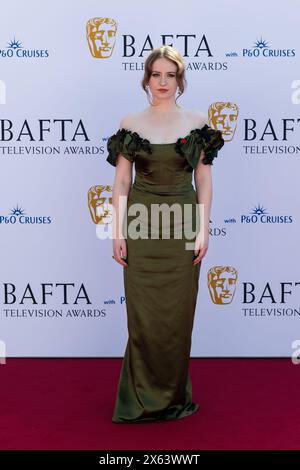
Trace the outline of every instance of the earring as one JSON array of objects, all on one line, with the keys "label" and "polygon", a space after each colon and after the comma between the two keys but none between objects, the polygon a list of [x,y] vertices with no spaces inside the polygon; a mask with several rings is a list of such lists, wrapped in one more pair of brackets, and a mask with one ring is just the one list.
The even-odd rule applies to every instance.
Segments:
[{"label": "earring", "polygon": [[[147,93],[147,98],[151,106],[152,104],[153,106],[153,101],[152,103],[151,98],[153,98],[150,90],[150,86],[148,85],[146,85]],[[150,95],[150,100],[149,98]]]}]

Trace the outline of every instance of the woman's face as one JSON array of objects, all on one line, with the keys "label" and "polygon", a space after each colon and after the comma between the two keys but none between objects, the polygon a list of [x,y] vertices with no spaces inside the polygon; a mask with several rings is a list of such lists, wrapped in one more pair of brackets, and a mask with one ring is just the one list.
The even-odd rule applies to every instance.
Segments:
[{"label": "woman's face", "polygon": [[176,77],[177,65],[171,61],[167,59],[163,58],[158,58],[152,65],[152,70],[149,82],[150,90],[152,94],[155,98],[159,100],[164,99],[169,99],[175,95],[177,90],[177,81]]}]

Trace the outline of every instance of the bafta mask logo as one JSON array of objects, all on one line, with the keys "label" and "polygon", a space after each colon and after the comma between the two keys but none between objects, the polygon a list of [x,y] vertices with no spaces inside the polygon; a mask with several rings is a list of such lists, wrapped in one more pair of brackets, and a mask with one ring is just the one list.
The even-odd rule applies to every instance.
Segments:
[{"label": "bafta mask logo", "polygon": [[208,271],[208,286],[212,302],[216,304],[222,305],[231,303],[234,295],[237,281],[237,271],[234,267],[230,266],[215,266]]},{"label": "bafta mask logo", "polygon": [[105,59],[111,57],[114,47],[117,28],[117,24],[115,20],[108,18],[93,18],[88,20],[86,27],[86,36],[90,51],[93,57]]},{"label": "bafta mask logo", "polygon": [[112,198],[112,187],[108,185],[106,186],[97,185],[90,188],[88,192],[88,204],[91,217],[94,223],[98,225],[106,225],[112,222],[113,213]]},{"label": "bafta mask logo", "polygon": [[216,102],[211,104],[208,111],[208,115],[210,126],[216,130],[221,130],[223,138],[225,142],[230,142],[233,138],[235,133],[239,111],[238,105],[228,102]]}]

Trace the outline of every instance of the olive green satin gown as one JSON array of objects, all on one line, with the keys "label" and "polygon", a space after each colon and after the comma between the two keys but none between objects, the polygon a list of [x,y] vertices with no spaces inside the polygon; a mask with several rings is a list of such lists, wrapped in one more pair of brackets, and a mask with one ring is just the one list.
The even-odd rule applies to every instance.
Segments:
[{"label": "olive green satin gown", "polygon": [[[203,149],[205,154],[204,164],[211,164],[224,144],[222,133],[206,125],[193,131],[171,144],[152,144],[137,133],[123,128],[111,135],[107,142],[107,162],[115,167],[119,153],[135,164],[135,179],[129,191],[127,203],[127,215],[123,227],[126,235],[128,267],[123,268],[127,315],[128,339],[119,380],[116,400],[112,419],[113,423],[132,423],[178,419],[195,413],[200,406],[192,399],[192,385],[189,369],[189,363],[192,333],[198,290],[199,275],[201,263],[193,265],[194,249],[186,249],[186,241],[191,243],[194,239],[187,238],[183,229],[182,237],[178,239],[178,230],[183,227],[183,223],[188,224],[195,231],[197,227],[196,192],[192,184],[192,173],[196,166]],[[162,236],[162,217],[155,224],[150,216],[151,205],[164,203],[170,207],[175,203],[179,204],[184,215],[184,204],[189,204],[193,209],[189,217],[179,219],[169,218],[170,236]],[[128,213],[134,203],[143,203],[148,210],[148,219],[143,212]],[[139,238],[132,237],[126,231],[133,220],[138,221]],[[154,227],[155,238],[151,238],[151,220]]]}]

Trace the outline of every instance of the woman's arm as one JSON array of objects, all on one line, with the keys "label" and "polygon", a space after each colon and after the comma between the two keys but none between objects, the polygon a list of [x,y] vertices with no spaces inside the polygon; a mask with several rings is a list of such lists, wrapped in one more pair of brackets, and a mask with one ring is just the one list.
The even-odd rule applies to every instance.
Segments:
[{"label": "woman's arm", "polygon": [[197,199],[199,206],[199,220],[200,224],[199,228],[199,232],[196,238],[194,253],[197,254],[198,250],[200,250],[198,255],[194,261],[196,265],[205,255],[208,249],[209,235],[209,225],[212,200],[212,172],[210,164],[204,164],[203,160],[205,156],[203,149],[200,158],[194,173],[194,177]]},{"label": "woman's arm", "polygon": [[[117,159],[112,194],[112,202],[114,210],[113,219],[113,232],[114,236],[113,245],[113,251],[115,260],[125,267],[127,263],[121,259],[127,257],[127,248],[125,238],[124,239],[123,226],[125,213],[127,206],[128,195],[132,182],[132,163],[120,154],[119,154]],[[120,128],[125,127],[126,129],[126,121],[124,117],[120,124]]]}]

